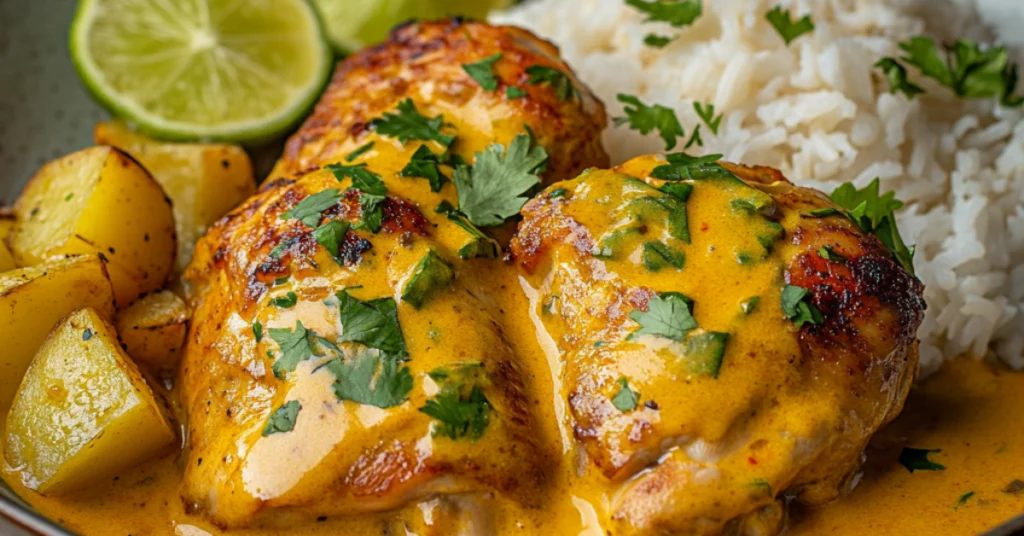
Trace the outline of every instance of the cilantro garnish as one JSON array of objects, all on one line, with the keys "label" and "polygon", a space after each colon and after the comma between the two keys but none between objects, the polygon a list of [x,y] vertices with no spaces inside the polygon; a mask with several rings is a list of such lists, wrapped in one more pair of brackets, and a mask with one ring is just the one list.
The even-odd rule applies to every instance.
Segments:
[{"label": "cilantro garnish", "polygon": [[302,407],[298,401],[292,400],[280,407],[272,413],[268,420],[268,422],[262,433],[264,437],[277,433],[289,432],[293,430],[296,422],[297,416]]},{"label": "cilantro garnish", "polygon": [[835,251],[833,246],[829,245],[822,245],[818,250],[818,256],[826,260],[836,262],[840,262],[844,260],[844,257],[836,252]]},{"label": "cilantro garnish", "polygon": [[480,226],[500,225],[508,218],[517,214],[528,199],[524,194],[541,181],[536,170],[546,163],[548,155],[542,146],[531,147],[530,137],[521,133],[512,140],[506,152],[501,144],[492,144],[482,152],[476,154],[475,164],[472,168],[457,166],[453,176],[459,198],[459,211],[474,224]]},{"label": "cilantro garnish", "polygon": [[[1008,53],[1005,47],[992,46],[983,51],[977,43],[961,38],[941,52],[934,40],[928,37],[918,36],[898,45],[907,54],[901,58],[905,63],[918,67],[922,74],[953,90],[958,96],[966,98],[986,98],[997,97],[1004,106],[1017,107],[1024,103],[1024,96],[1015,95],[1018,73],[1017,65],[1010,62]],[[891,82],[893,74],[887,72]]]},{"label": "cilantro garnish", "polygon": [[905,245],[897,227],[894,211],[902,207],[903,203],[896,199],[894,192],[889,192],[884,195],[879,195],[880,180],[876,178],[866,188],[858,190],[850,183],[846,183],[837,188],[831,195],[832,201],[847,210],[851,219],[863,232],[872,234],[878,238],[909,273],[914,274],[913,260],[914,247]]},{"label": "cilantro garnish", "polygon": [[656,272],[668,266],[672,266],[677,270],[681,270],[685,262],[685,254],[681,251],[676,250],[661,242],[656,242],[652,241],[643,243],[642,261],[647,271]]},{"label": "cilantro garnish", "polygon": [[497,258],[500,254],[500,245],[481,231],[447,201],[442,201],[435,209],[436,213],[446,214],[448,219],[466,231],[470,236],[470,240],[458,250],[459,258],[466,259],[477,257],[488,258]]},{"label": "cilantro garnish", "polygon": [[749,315],[755,310],[758,305],[760,301],[760,296],[754,296],[743,301],[740,305],[741,310],[745,315]]},{"label": "cilantro garnish", "polygon": [[517,99],[522,98],[527,96],[529,94],[523,89],[518,87],[512,86],[508,86],[506,89],[506,99]]},{"label": "cilantro garnish", "polygon": [[688,149],[695,145],[701,147],[705,146],[703,140],[700,134],[701,125],[699,124],[695,126],[690,138],[684,146],[684,149]]},{"label": "cilantro garnish", "polygon": [[628,339],[634,339],[642,335],[651,335],[681,341],[688,332],[698,327],[696,321],[690,312],[691,300],[682,294],[674,292],[667,292],[652,296],[648,302],[648,308],[646,312],[637,310],[630,313],[629,317],[640,325],[640,328],[630,334]]},{"label": "cilantro garnish", "polygon": [[552,199],[564,198],[568,194],[568,190],[565,188],[558,188],[553,190],[548,193],[547,198]]},{"label": "cilantro garnish", "polygon": [[439,421],[432,430],[433,437],[442,436],[455,440],[464,437],[468,437],[474,440],[481,438],[489,423],[489,416],[491,409],[491,405],[478,386],[473,385],[467,397],[461,394],[461,386],[456,385],[444,388],[434,397],[418,410]]},{"label": "cilantro garnish", "polygon": [[322,212],[336,205],[342,197],[338,190],[334,188],[330,188],[309,196],[303,199],[289,210],[282,214],[283,219],[298,219],[309,228],[315,228],[319,223],[322,216]]},{"label": "cilantro garnish", "polygon": [[420,114],[411,98],[406,98],[397,104],[397,113],[391,112],[384,113],[382,117],[374,120],[372,124],[380,134],[398,139],[402,143],[412,140],[435,141],[447,147],[454,141],[455,135],[442,134],[441,130],[445,125],[441,115],[431,118],[426,117]]},{"label": "cilantro garnish", "polygon": [[346,156],[345,159],[346,162],[351,162],[368,151],[371,150],[374,145],[373,140],[359,147]]},{"label": "cilantro garnish", "polygon": [[363,302],[353,297],[344,289],[336,294],[339,301],[339,312],[343,329],[339,342],[357,342],[399,358],[405,358],[408,354],[398,319],[396,301],[392,298],[380,298]]},{"label": "cilantro garnish", "polygon": [[696,113],[704,123],[711,130],[713,134],[717,135],[720,124],[723,118],[723,114],[715,115],[715,106],[712,104],[703,104],[698,102],[694,102],[693,107]]},{"label": "cilantro garnish", "polygon": [[833,207],[825,207],[823,208],[815,209],[807,211],[801,213],[802,216],[810,218],[822,218],[830,216],[842,214],[839,210]]},{"label": "cilantro garnish", "polygon": [[327,364],[327,368],[335,378],[334,390],[338,400],[348,400],[361,404],[387,408],[402,404],[406,399],[413,386],[413,378],[408,367],[400,365],[402,359],[398,356],[369,349],[352,357],[346,361],[332,360]]},{"label": "cilantro garnish", "polygon": [[272,368],[275,377],[284,379],[285,373],[294,371],[298,363],[316,357],[310,338],[313,334],[302,325],[301,321],[297,321],[295,329],[277,328],[268,329],[270,338],[278,343],[281,353],[273,363]]},{"label": "cilantro garnish", "polygon": [[497,89],[498,85],[498,80],[493,71],[493,66],[502,58],[503,54],[499,53],[474,63],[466,64],[462,64],[464,71],[480,85],[484,90],[493,91]]},{"label": "cilantro garnish", "polygon": [[639,400],[640,394],[629,387],[627,378],[621,377],[617,380],[620,390],[612,397],[611,401],[614,407],[623,412],[631,411],[637,407]]},{"label": "cilantro garnish", "polygon": [[449,264],[435,252],[432,248],[414,267],[411,275],[402,290],[401,299],[409,303],[418,310],[429,295],[448,286],[454,278],[454,272]]},{"label": "cilantro garnish", "polygon": [[688,0],[672,2],[657,0],[648,2],[643,0],[626,0],[626,4],[647,15],[645,22],[666,22],[676,27],[682,27],[692,24],[702,13],[702,4],[700,0]]},{"label": "cilantro garnish", "polygon": [[823,323],[823,317],[819,309],[810,301],[812,296],[808,290],[798,286],[792,285],[787,285],[782,289],[781,300],[781,307],[786,318],[791,319],[799,330],[805,323],[816,325]]},{"label": "cilantro garnish", "polygon": [[913,99],[916,95],[924,92],[924,89],[914,84],[908,80],[906,69],[892,58],[884,57],[874,64],[874,67],[881,69],[888,80],[891,93],[902,92],[908,99]]},{"label": "cilantro garnish", "polygon": [[930,453],[936,453],[941,452],[941,449],[920,449],[908,447],[904,447],[900,453],[898,461],[911,473],[918,470],[937,471],[942,471],[946,469],[943,465],[931,461],[928,457]]},{"label": "cilantro garnish", "polygon": [[645,135],[655,130],[659,131],[659,136],[665,141],[666,150],[670,150],[676,146],[677,137],[684,137],[685,133],[673,109],[657,104],[650,106],[646,105],[635,96],[624,94],[617,94],[617,100],[625,104],[624,111],[627,117],[618,117],[614,119],[614,123],[617,127],[627,123],[631,129],[636,130]]},{"label": "cilantro garnish", "polygon": [[285,296],[279,296],[271,299],[269,303],[274,306],[280,308],[285,309],[293,307],[297,304],[297,295],[293,292],[289,291]]},{"label": "cilantro garnish", "polygon": [[809,15],[806,15],[797,21],[793,20],[789,10],[782,10],[781,6],[777,5],[766,14],[766,18],[772,25],[784,40],[787,45],[800,36],[814,30],[814,25]]},{"label": "cilantro garnish", "polygon": [[400,176],[407,177],[418,177],[427,179],[429,183],[432,192],[439,192],[447,178],[442,174],[439,166],[441,162],[438,156],[433,153],[426,145],[421,145],[412,156],[407,164],[400,172]]},{"label": "cilantro garnish", "polygon": [[578,92],[568,75],[562,71],[554,68],[540,65],[533,65],[526,68],[525,72],[530,76],[526,83],[533,85],[548,84],[554,91],[556,96],[561,100],[569,100],[572,96]]},{"label": "cilantro garnish", "polygon": [[317,242],[322,246],[336,259],[340,256],[340,248],[346,234],[351,226],[348,222],[333,220],[325,223],[313,231],[313,235]]},{"label": "cilantro garnish", "polygon": [[662,36],[653,33],[645,36],[644,41],[645,44],[653,48],[663,48],[675,39],[674,37]]},{"label": "cilantro garnish", "polygon": [[975,496],[976,493],[973,491],[969,491],[964,493],[958,498],[957,503],[954,507],[954,510],[958,510],[960,506],[965,505],[971,498]]},{"label": "cilantro garnish", "polygon": [[693,157],[684,153],[674,153],[666,155],[668,163],[654,168],[651,173],[651,177],[669,181],[690,180],[695,180],[724,177],[735,177],[732,173],[717,163],[722,158],[721,154],[706,155],[702,157]]},{"label": "cilantro garnish", "polygon": [[350,166],[344,166],[337,164],[330,164],[324,167],[332,172],[340,182],[346,178],[351,178],[352,186],[346,191],[357,191],[361,194],[359,199],[362,211],[361,220],[357,227],[365,228],[374,233],[379,232],[383,218],[383,211],[380,203],[386,198],[387,190],[379,175],[367,169],[364,165]]},{"label": "cilantro garnish", "polygon": [[258,343],[262,341],[263,335],[263,325],[258,321],[254,321],[252,325],[252,331],[254,335],[255,341]]}]

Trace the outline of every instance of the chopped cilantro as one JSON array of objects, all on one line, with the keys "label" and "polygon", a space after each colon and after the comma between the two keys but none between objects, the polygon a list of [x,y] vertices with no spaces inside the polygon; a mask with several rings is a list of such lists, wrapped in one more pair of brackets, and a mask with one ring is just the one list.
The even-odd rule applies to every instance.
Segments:
[{"label": "chopped cilantro", "polygon": [[455,440],[465,437],[475,440],[481,438],[489,423],[489,415],[492,407],[479,386],[473,385],[467,397],[460,392],[463,390],[461,384],[447,385],[434,397],[426,401],[425,405],[418,410],[439,421],[433,428],[432,435],[436,437],[441,436]]},{"label": "chopped cilantro", "polygon": [[397,104],[397,112],[387,112],[380,118],[374,120],[372,124],[380,134],[397,139],[403,143],[412,140],[434,141],[447,147],[454,141],[455,135],[442,134],[442,129],[445,125],[442,116],[429,118],[420,114],[411,98],[406,98]]},{"label": "chopped cilantro", "polygon": [[702,13],[702,5],[701,0],[688,0],[669,2],[661,0],[646,1],[642,0],[626,0],[626,4],[647,15],[645,22],[665,22],[677,27],[682,27],[692,24]]},{"label": "chopped cilantro", "polygon": [[687,336],[685,342],[685,348],[682,358],[687,373],[705,375],[714,378],[718,377],[722,364],[726,345],[729,337],[729,333],[714,332],[702,330],[697,330]]},{"label": "chopped cilantro", "polygon": [[693,189],[693,185],[687,183],[677,182],[667,182],[658,188],[658,189],[673,196],[683,202],[686,202],[691,194]]},{"label": "chopped cilantro", "polygon": [[448,219],[466,231],[470,236],[470,241],[461,247],[458,252],[460,258],[465,259],[477,257],[490,258],[497,258],[500,254],[500,245],[481,231],[447,201],[443,201],[435,208],[435,212],[445,214]]},{"label": "chopped cilantro", "polygon": [[527,96],[529,94],[523,89],[518,87],[512,86],[508,86],[506,89],[506,99],[517,99],[522,98]]},{"label": "chopped cilantro", "polygon": [[277,433],[283,433],[292,431],[295,427],[297,416],[302,407],[298,401],[292,400],[283,405],[273,412],[269,418],[267,424],[262,433],[264,437]]},{"label": "chopped cilantro", "polygon": [[526,68],[525,72],[530,76],[526,83],[533,85],[547,84],[552,88],[556,96],[561,100],[569,100],[574,94],[578,94],[578,91],[567,74],[560,70],[542,65],[533,65]]},{"label": "chopped cilantro", "polygon": [[905,245],[897,227],[894,211],[903,206],[902,202],[896,199],[894,192],[889,192],[884,195],[879,195],[879,179],[875,178],[866,188],[858,190],[850,183],[843,184],[832,193],[831,200],[847,210],[851,218],[863,232],[875,235],[889,250],[897,261],[910,273],[914,273],[913,262],[914,248]]},{"label": "chopped cilantro", "polygon": [[786,285],[783,289],[781,295],[781,307],[786,318],[792,320],[798,329],[806,323],[817,325],[823,323],[823,317],[820,311],[811,301],[812,296],[809,290],[793,285]]},{"label": "chopped cilantro", "polygon": [[841,211],[833,207],[825,207],[823,208],[815,209],[807,211],[801,213],[802,216],[810,218],[822,218],[830,216],[843,214]]},{"label": "chopped cilantro", "polygon": [[273,362],[272,369],[276,378],[284,378],[287,372],[292,372],[300,362],[316,357],[310,338],[312,333],[303,326],[301,321],[297,321],[295,329],[277,328],[269,328],[269,337],[278,344],[282,354]]},{"label": "chopped cilantro", "polygon": [[784,40],[787,45],[800,36],[806,33],[813,31],[815,27],[809,15],[806,15],[797,21],[793,20],[789,10],[782,10],[781,6],[777,5],[766,14],[766,18],[772,25]]},{"label": "chopped cilantro", "polygon": [[699,124],[695,126],[690,138],[684,146],[684,149],[688,149],[694,145],[701,147],[703,147],[704,143],[700,133],[701,124],[700,126]]},{"label": "chopped cilantro", "polygon": [[991,46],[983,51],[978,44],[966,39],[960,39],[940,52],[940,48],[930,37],[916,36],[898,46],[907,54],[901,58],[905,63],[918,67],[923,75],[931,78],[954,91],[958,96],[966,98],[999,98],[1002,104],[1011,107],[1017,107],[1024,103],[1024,97],[1015,94],[1018,77],[1018,66],[1009,61],[1009,56],[1005,47]]},{"label": "chopped cilantro", "polygon": [[290,291],[285,295],[272,298],[269,303],[274,306],[280,308],[285,309],[293,307],[297,304],[297,296],[295,292]]},{"label": "chopped cilantro", "polygon": [[319,223],[322,217],[322,212],[336,205],[342,197],[337,188],[329,188],[309,196],[303,199],[288,211],[282,214],[283,219],[298,219],[309,228],[315,228]]},{"label": "chopped cilantro", "polygon": [[677,143],[677,137],[684,137],[685,133],[673,109],[657,104],[650,106],[646,105],[635,96],[619,93],[616,97],[618,101],[625,104],[624,109],[626,117],[618,117],[614,119],[614,123],[617,127],[627,123],[630,129],[636,130],[645,135],[657,129],[660,137],[664,140],[667,150],[673,149]]},{"label": "chopped cilantro", "polygon": [[273,283],[273,286],[279,286],[287,283],[290,279],[287,275],[282,277],[276,278]]},{"label": "chopped cilantro", "polygon": [[818,256],[826,260],[835,262],[839,262],[844,260],[843,256],[835,252],[834,247],[830,245],[822,245],[818,250]]},{"label": "chopped cilantro", "polygon": [[252,331],[254,335],[255,341],[258,343],[262,341],[263,337],[263,325],[258,321],[254,321],[252,325]]},{"label": "chopped cilantro", "polygon": [[365,228],[374,233],[379,232],[383,218],[383,211],[380,204],[387,197],[387,189],[379,175],[369,170],[364,165],[352,166],[344,166],[337,164],[330,164],[325,167],[332,172],[340,182],[346,178],[351,178],[352,185],[347,191],[358,191],[360,195],[360,203],[362,210],[361,220],[357,227]]},{"label": "chopped cilantro", "polygon": [[678,270],[682,269],[685,262],[685,254],[681,251],[676,250],[663,243],[651,241],[643,244],[642,260],[645,267],[648,271],[655,272],[659,271],[667,266],[671,266]]},{"label": "chopped cilantro", "polygon": [[713,154],[700,157],[693,157],[683,153],[673,153],[666,155],[668,163],[655,167],[651,173],[651,177],[659,179],[672,181],[687,180],[696,180],[720,177],[734,177],[733,174],[716,162],[722,158],[722,154]]},{"label": "chopped cilantro", "polygon": [[621,376],[616,382],[620,388],[618,392],[612,397],[611,401],[614,407],[623,412],[631,411],[637,407],[640,395],[629,387],[627,378]]},{"label": "chopped cilantro", "polygon": [[913,99],[916,95],[924,92],[924,89],[914,84],[908,80],[906,69],[892,58],[884,57],[874,64],[874,67],[881,69],[885,75],[889,83],[890,91],[893,93],[901,92],[909,99]]},{"label": "chopped cilantro", "polygon": [[346,156],[345,159],[346,162],[351,162],[373,148],[375,142],[371,141],[359,147]]},{"label": "chopped cilantro", "polygon": [[313,231],[313,235],[317,242],[322,246],[336,259],[340,256],[341,245],[350,227],[349,222],[333,220],[325,223]]},{"label": "chopped cilantro", "polygon": [[650,335],[681,341],[688,332],[698,327],[696,321],[690,311],[692,303],[686,296],[675,292],[667,292],[652,296],[648,302],[648,308],[646,312],[637,310],[630,313],[629,317],[640,325],[640,328],[630,334],[628,338],[633,339],[639,336]]},{"label": "chopped cilantro", "polygon": [[459,199],[459,211],[474,224],[480,226],[500,225],[508,218],[517,214],[528,198],[523,195],[541,181],[536,170],[546,163],[548,155],[542,146],[531,147],[530,137],[521,133],[512,140],[506,152],[501,144],[492,144],[482,152],[476,154],[475,164],[472,168],[458,166],[453,175]]},{"label": "chopped cilantro", "polygon": [[412,156],[407,164],[400,172],[400,176],[407,177],[418,177],[427,179],[429,183],[432,192],[439,192],[447,178],[442,173],[439,166],[441,162],[439,158],[425,145],[421,145]]},{"label": "chopped cilantro", "polygon": [[502,58],[503,54],[499,53],[474,63],[466,64],[462,64],[463,70],[485,90],[490,91],[496,90],[498,86],[498,80],[493,71],[493,66]]},{"label": "chopped cilantro", "polygon": [[760,296],[754,296],[742,302],[740,306],[743,314],[748,315],[752,313],[756,308],[760,301]]},{"label": "chopped cilantro", "polygon": [[768,482],[763,479],[755,479],[750,482],[751,487],[758,490],[762,492],[766,495],[771,496],[772,494],[772,486]]},{"label": "chopped cilantro", "polygon": [[344,289],[336,294],[339,301],[339,312],[343,329],[339,342],[359,342],[371,348],[402,358],[408,355],[406,344],[399,325],[396,301],[392,298],[380,298],[363,302],[353,297]]},{"label": "chopped cilantro", "polygon": [[969,491],[964,493],[958,498],[956,506],[954,506],[954,510],[957,510],[961,506],[965,505],[971,498],[975,496],[975,491]]},{"label": "chopped cilantro", "polygon": [[334,390],[338,400],[347,400],[361,404],[387,408],[402,404],[406,399],[413,386],[413,378],[408,367],[401,365],[401,357],[373,350],[367,350],[352,357],[346,361],[332,360],[327,364],[327,368],[335,378]]},{"label": "chopped cilantro", "polygon": [[704,104],[694,101],[693,106],[696,113],[704,123],[711,130],[713,134],[717,135],[720,124],[723,118],[723,113],[716,116],[714,115],[715,107],[713,104]]},{"label": "chopped cilantro", "polygon": [[930,453],[936,453],[941,452],[941,449],[920,449],[908,447],[904,447],[900,453],[898,461],[911,473],[918,470],[937,471],[941,471],[947,469],[942,465],[931,461],[928,457]]},{"label": "chopped cilantro", "polygon": [[675,39],[674,37],[662,36],[652,33],[645,36],[644,43],[648,46],[655,48],[662,48],[666,46]]},{"label": "chopped cilantro", "polygon": [[564,188],[558,188],[553,190],[548,193],[547,198],[550,199],[564,198],[568,193],[568,189]]},{"label": "chopped cilantro", "polygon": [[448,286],[454,278],[454,272],[449,264],[434,251],[430,250],[420,260],[413,269],[412,273],[402,290],[401,299],[409,303],[418,310],[429,295]]}]

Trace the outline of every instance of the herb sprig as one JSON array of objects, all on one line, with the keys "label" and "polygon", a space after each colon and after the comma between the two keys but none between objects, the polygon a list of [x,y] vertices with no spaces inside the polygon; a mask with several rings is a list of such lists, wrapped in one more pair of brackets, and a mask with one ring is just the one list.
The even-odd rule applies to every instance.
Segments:
[{"label": "herb sprig", "polygon": [[614,123],[617,127],[627,123],[632,130],[636,130],[645,135],[656,130],[665,143],[666,150],[672,150],[677,145],[677,137],[685,137],[685,132],[673,109],[658,104],[646,105],[634,95],[618,94],[617,100],[625,104],[624,109],[626,116],[614,118]]},{"label": "herb sprig", "polygon": [[803,34],[813,31],[815,27],[809,15],[806,15],[798,20],[794,21],[789,10],[783,10],[780,5],[777,5],[766,14],[766,18],[772,25],[783,39],[787,45]]},{"label": "herb sprig", "polygon": [[531,137],[522,133],[513,139],[506,150],[501,144],[493,144],[477,154],[474,167],[457,166],[452,178],[457,190],[459,202],[458,210],[467,217],[469,221],[478,226],[493,226],[502,224],[506,219],[517,214],[528,199],[524,194],[540,182],[539,170],[547,162],[548,154],[542,146],[531,147]]}]

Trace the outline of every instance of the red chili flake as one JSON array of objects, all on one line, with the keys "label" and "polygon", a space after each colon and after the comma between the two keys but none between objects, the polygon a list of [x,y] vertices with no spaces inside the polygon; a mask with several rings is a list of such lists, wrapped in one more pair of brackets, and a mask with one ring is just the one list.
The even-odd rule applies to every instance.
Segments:
[{"label": "red chili flake", "polygon": [[748,462],[752,465],[757,465],[758,463],[756,459],[752,456],[748,457]]},{"label": "red chili flake", "polygon": [[709,226],[706,222],[702,222],[700,229],[702,232],[706,232],[709,228]]}]

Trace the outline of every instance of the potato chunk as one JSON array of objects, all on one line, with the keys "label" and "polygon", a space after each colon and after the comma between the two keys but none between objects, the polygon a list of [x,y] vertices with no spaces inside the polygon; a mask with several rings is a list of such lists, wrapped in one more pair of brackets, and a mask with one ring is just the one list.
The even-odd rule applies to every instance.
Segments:
[{"label": "potato chunk", "polygon": [[45,260],[69,254],[99,253],[108,263],[108,270],[118,304],[127,305],[145,293],[162,287],[172,270],[176,245],[172,207],[159,184],[130,156],[112,147],[94,147],[71,154],[47,164],[32,178],[15,204],[16,224],[10,241],[16,262],[24,266],[37,264]]},{"label": "potato chunk", "polygon": [[49,333],[59,321],[74,310],[89,306],[108,318],[114,314],[114,296],[105,265],[95,254],[51,261],[32,267],[24,268],[0,274],[0,334],[4,350],[0,356],[0,411],[6,412],[29,364]]},{"label": "potato chunk", "polygon": [[184,344],[186,334],[187,310],[185,303],[176,294],[165,290],[142,298],[118,313],[115,323],[120,338],[127,352],[137,364],[146,365],[153,373],[164,373],[174,370],[180,356],[179,352]]},{"label": "potato chunk", "polygon": [[0,272],[11,270],[17,267],[10,249],[7,245],[7,240],[14,225],[15,220],[13,213],[5,208],[0,210]]},{"label": "potato chunk", "polygon": [[213,223],[253,194],[256,188],[252,165],[246,152],[240,146],[225,144],[170,143],[157,141],[131,130],[122,122],[113,121],[98,124],[94,131],[95,143],[117,147],[133,156],[147,169],[166,191],[174,206],[178,242],[177,269],[181,273],[191,260],[195,243]]},{"label": "potato chunk", "polygon": [[136,367],[121,349],[114,329],[93,309],[81,309],[66,317],[55,329],[40,349],[26,374],[7,419],[5,433],[5,453],[7,461],[27,487],[45,494],[56,494],[78,489],[152,457],[174,440],[174,433],[165,413]]}]

